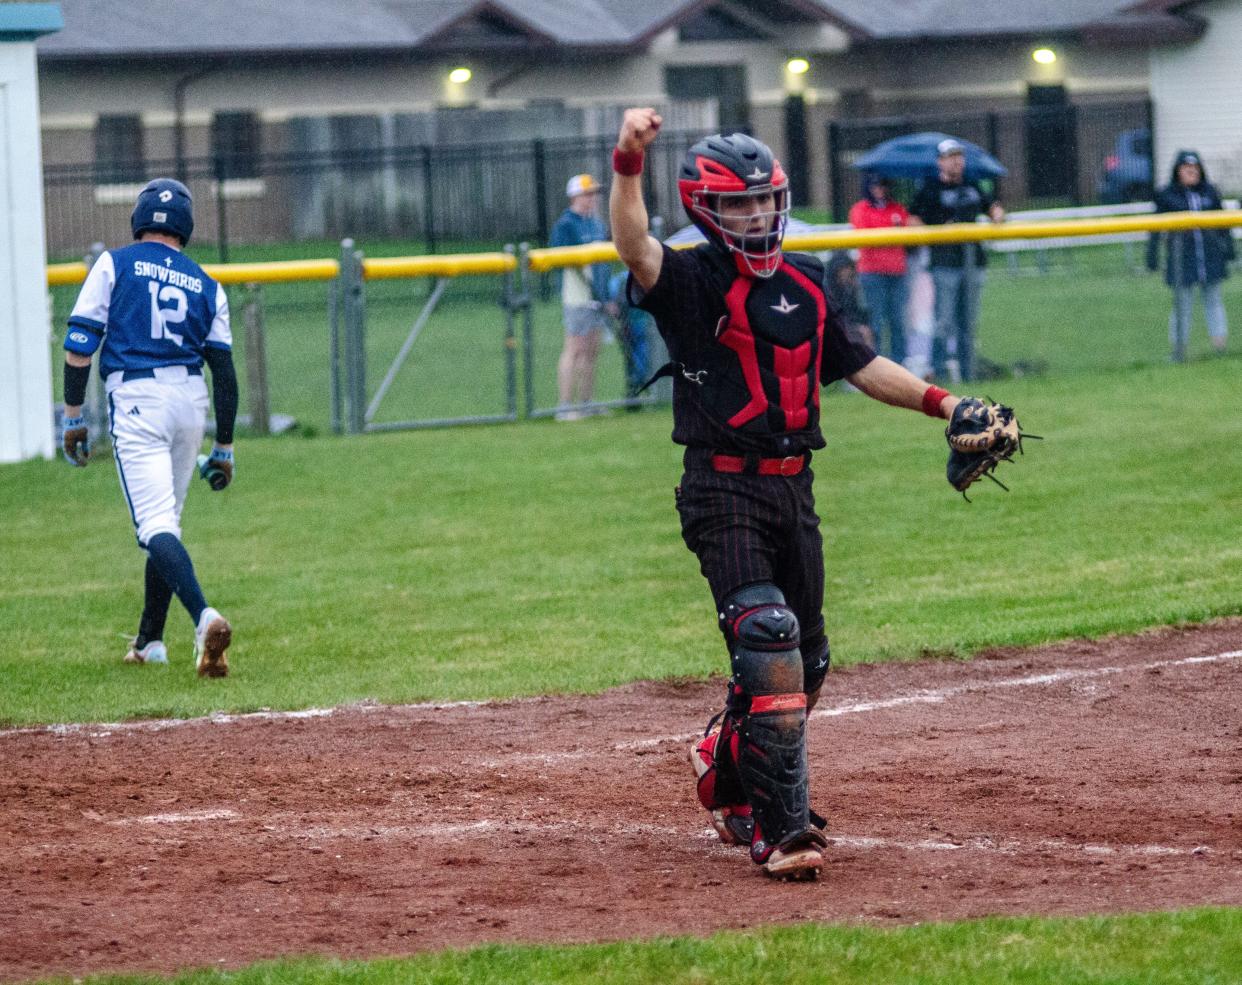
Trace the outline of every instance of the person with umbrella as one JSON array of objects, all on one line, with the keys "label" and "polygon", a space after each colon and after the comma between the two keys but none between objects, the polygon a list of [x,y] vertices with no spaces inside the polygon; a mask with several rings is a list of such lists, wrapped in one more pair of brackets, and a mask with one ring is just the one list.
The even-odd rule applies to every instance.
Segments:
[{"label": "person with umbrella", "polygon": [[[979,300],[986,260],[978,243],[932,245],[930,265],[935,288],[936,335],[933,341],[933,367],[937,376],[946,376],[953,381],[974,379],[974,346]],[[1004,208],[966,174],[966,149],[962,142],[950,137],[939,142],[936,148],[937,175],[923,182],[911,206],[911,224],[935,225],[956,222],[974,222],[979,215],[987,214],[994,223],[1004,221]]]}]

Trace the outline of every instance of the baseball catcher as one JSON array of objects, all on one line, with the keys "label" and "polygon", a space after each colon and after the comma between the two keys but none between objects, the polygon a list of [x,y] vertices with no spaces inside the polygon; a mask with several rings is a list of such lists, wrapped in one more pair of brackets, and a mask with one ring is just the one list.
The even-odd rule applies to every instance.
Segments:
[{"label": "baseball catcher", "polygon": [[691,751],[699,798],[723,843],[743,846],[766,875],[779,879],[814,880],[824,865],[825,823],[811,808],[806,738],[809,713],[817,701],[831,661],[823,614],[824,571],[822,541],[812,490],[811,454],[826,444],[820,428],[820,386],[844,378],[872,399],[952,421],[949,436],[962,442],[961,465],[950,465],[950,479],[964,488],[1013,453],[1004,438],[1017,430],[1010,411],[986,419],[954,414],[963,402],[851,338],[825,292],[823,265],[813,256],[782,251],[790,195],[787,176],[767,145],[744,134],[712,135],[690,146],[679,171],[680,201],[707,241],[693,250],[674,251],[649,235],[642,180],[645,150],[657,137],[662,118],[650,107],[626,110],[614,156],[610,208],[614,243],[629,272],[628,301],[653,315],[671,358],[657,374],[673,378],[673,441],[684,446],[684,472],[675,494],[682,534],[708,582],[732,670],[723,708]]}]

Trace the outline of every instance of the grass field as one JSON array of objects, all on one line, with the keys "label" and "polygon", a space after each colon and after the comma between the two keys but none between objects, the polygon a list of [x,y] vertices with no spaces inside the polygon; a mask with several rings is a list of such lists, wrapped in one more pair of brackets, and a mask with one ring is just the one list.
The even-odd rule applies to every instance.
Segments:
[{"label": "grass field", "polygon": [[[236,676],[209,690],[178,669],[139,678],[116,662],[141,606],[141,564],[113,469],[106,459],[79,473],[58,462],[33,462],[0,470],[7,575],[0,601],[0,722],[26,722],[194,714],[217,708],[301,707],[367,698],[401,701],[594,690],[630,680],[720,671],[723,657],[694,560],[680,543],[671,502],[680,464],[663,410],[560,425],[551,422],[344,438],[242,442],[238,449],[238,482],[222,495],[195,488],[185,517],[186,536],[212,601],[237,622]],[[969,506],[943,482],[943,442],[935,423],[852,395],[832,394],[824,401],[829,447],[815,460],[828,557],[828,623],[838,662],[899,658],[1118,631],[1242,611],[1238,416],[1221,411],[1235,399],[1238,361],[1226,359],[1085,377],[1008,381],[995,393],[1018,407],[1029,429],[1048,437],[1002,473],[1014,492],[983,487]],[[175,611],[167,635],[182,669],[189,647],[189,622]]]},{"label": "grass field", "polygon": [[[327,437],[327,363],[322,285],[269,288],[269,344],[275,410],[295,414],[320,436],[239,442],[237,485],[218,496],[195,484],[184,531],[210,599],[235,621],[234,676],[208,685],[192,676],[188,619],[174,606],[169,625],[171,668],[131,668],[119,663],[141,607],[141,563],[110,461],[79,472],[52,461],[0,467],[0,680],[0,724],[15,725],[328,705],[357,700],[404,701],[594,691],[630,680],[720,673],[726,663],[696,562],[680,543],[671,498],[680,468],[665,409],[559,425],[549,422],[347,438]],[[1075,269],[1038,277],[994,272],[986,291],[981,351],[1000,362],[1045,359],[1047,375],[988,383],[986,390],[1018,408],[1026,427],[1048,438],[1001,472],[1013,491],[982,487],[968,506],[944,484],[944,443],[934,422],[835,391],[824,398],[828,447],[815,461],[826,544],[829,630],[837,663],[973,653],[984,647],[1097,635],[1242,613],[1242,420],[1236,412],[1239,360],[1232,357],[1167,366],[1164,326],[1169,294],[1159,281],[1123,274],[1112,257],[1084,252]],[[709,982],[1234,982],[1242,979],[1242,911],[1200,910],[1109,919],[976,921],[887,931],[809,925],[719,936],[574,948],[498,948],[362,964],[310,960],[177,978],[187,982]],[[499,310],[466,292],[448,304],[420,342],[408,385],[384,416],[471,406],[486,412],[501,364]],[[372,358],[395,351],[414,316],[417,287],[374,285]],[[540,393],[547,395],[560,333],[553,305],[539,308]],[[1242,325],[1238,281],[1226,293],[1235,325]],[[619,386],[619,359],[604,366]]]},{"label": "grass field", "polygon": [[1069,920],[995,919],[884,930],[862,927],[826,927],[810,924],[717,935],[705,939],[679,938],[562,948],[488,946],[467,952],[449,952],[399,960],[343,962],[318,959],[265,963],[233,974],[206,970],[163,979],[148,976],[91,978],[90,982],[131,985],[162,982],[191,985],[227,982],[236,985],[578,985],[588,981],[598,985],[949,985],[1063,985],[1080,982],[1107,985],[1232,985],[1242,965],[1242,911],[1202,909],[1177,913]]}]

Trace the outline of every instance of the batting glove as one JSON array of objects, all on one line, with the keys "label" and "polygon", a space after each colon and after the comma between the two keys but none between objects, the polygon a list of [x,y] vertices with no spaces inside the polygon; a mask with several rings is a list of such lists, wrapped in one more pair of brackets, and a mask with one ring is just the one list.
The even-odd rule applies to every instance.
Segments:
[{"label": "batting glove", "polygon": [[89,461],[90,449],[89,433],[83,416],[64,418],[63,425],[62,450],[65,458],[68,463],[77,467],[86,467]]},{"label": "batting glove", "polygon": [[220,491],[227,487],[232,481],[234,472],[234,451],[213,447],[210,456],[199,456],[199,471],[202,478],[207,481],[213,491]]}]

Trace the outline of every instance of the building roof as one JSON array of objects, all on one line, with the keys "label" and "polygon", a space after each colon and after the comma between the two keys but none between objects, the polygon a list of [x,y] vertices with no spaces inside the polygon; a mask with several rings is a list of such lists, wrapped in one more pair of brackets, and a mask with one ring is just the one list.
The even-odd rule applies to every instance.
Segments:
[{"label": "building roof", "polygon": [[38,44],[41,59],[87,59],[144,55],[168,57],[272,54],[345,53],[452,50],[461,52],[541,44],[578,47],[643,45],[668,23],[701,8],[703,0],[573,0],[397,0],[300,0],[294,13],[288,4],[274,0],[199,0],[182,15],[170,16],[167,0],[61,0],[65,29]]},{"label": "building roof", "polygon": [[301,0],[294,8],[278,0],[201,0],[171,14],[168,0],[60,0],[65,28],[37,42],[41,60],[90,60],[129,57],[170,58],[329,54],[472,52],[544,46],[568,49],[642,49],[663,29],[683,23],[714,7],[761,12],[772,22],[818,20],[842,29],[855,42],[880,44],[932,38],[943,40],[1094,33],[1103,41],[1175,41],[1201,34],[1202,22],[1180,10],[1188,3],[1121,0],[840,0],[634,0],[352,0]]},{"label": "building roof", "polygon": [[837,17],[856,36],[871,41],[906,41],[935,38],[968,40],[995,37],[1047,37],[1074,34],[1105,40],[1157,43],[1184,40],[1199,34],[1202,26],[1196,19],[1173,15],[1172,9],[1187,6],[1186,0],[1140,3],[1135,0],[976,0],[967,4],[956,0],[815,0],[829,16]]}]

